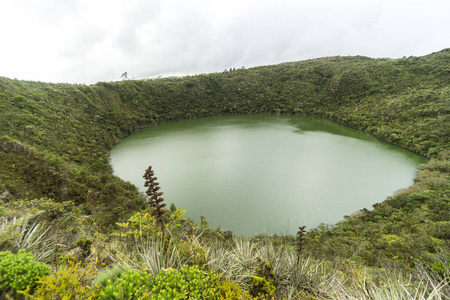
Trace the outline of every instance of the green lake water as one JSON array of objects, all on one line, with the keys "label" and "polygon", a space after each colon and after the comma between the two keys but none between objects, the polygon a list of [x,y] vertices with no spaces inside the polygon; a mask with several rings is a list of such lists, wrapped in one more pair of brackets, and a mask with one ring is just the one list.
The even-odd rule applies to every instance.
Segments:
[{"label": "green lake water", "polygon": [[196,221],[203,215],[211,226],[248,236],[258,234],[295,234],[299,226],[306,225],[308,230],[322,223],[333,224],[356,211],[364,208],[371,209],[373,204],[381,202],[398,190],[411,185],[419,165],[426,162],[425,158],[381,141],[370,135],[324,119],[308,117],[270,115],[246,115],[204,118],[170,123],[146,129],[125,138],[111,150],[110,156],[114,174],[136,185],[141,191],[145,192],[143,175],[147,166],[152,165],[168,207],[173,203],[187,212],[186,216]]}]

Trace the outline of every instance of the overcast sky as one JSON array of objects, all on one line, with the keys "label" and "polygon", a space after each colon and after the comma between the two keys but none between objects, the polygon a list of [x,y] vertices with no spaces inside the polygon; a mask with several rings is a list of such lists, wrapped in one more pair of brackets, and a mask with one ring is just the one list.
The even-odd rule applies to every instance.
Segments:
[{"label": "overcast sky", "polygon": [[337,55],[358,55],[396,58],[404,56],[420,56],[450,47],[450,0],[281,0],[275,1],[253,0],[36,0],[1,0],[0,8],[0,76],[36,81],[82,83],[90,84],[100,81],[120,81],[122,72],[128,72],[128,77],[138,79],[165,76],[220,72],[231,67],[248,67]]}]

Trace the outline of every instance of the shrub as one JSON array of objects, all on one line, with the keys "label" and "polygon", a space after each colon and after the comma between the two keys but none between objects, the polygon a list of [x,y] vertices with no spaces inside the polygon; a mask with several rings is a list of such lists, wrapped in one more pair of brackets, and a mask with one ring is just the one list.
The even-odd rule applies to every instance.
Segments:
[{"label": "shrub", "polygon": [[[121,234],[122,237],[133,236],[135,241],[139,241],[151,239],[155,239],[162,236],[164,231],[161,231],[161,228],[157,225],[157,221],[155,217],[147,211],[145,212],[139,212],[130,217],[126,223],[117,223],[115,224],[127,231]],[[164,216],[165,228],[170,229],[171,233],[176,233],[182,230],[183,225],[187,220],[183,217],[185,212],[178,209],[174,212],[165,214]]]},{"label": "shrub", "polygon": [[94,281],[95,285],[102,287],[106,287],[108,283],[108,281],[113,282],[117,279],[120,278],[123,274],[128,272],[132,269],[126,266],[115,265],[113,268],[105,270],[98,274],[98,275]]},{"label": "shrub", "polygon": [[225,279],[221,278],[221,275],[212,272],[211,270],[205,271],[200,270],[197,266],[190,266],[185,265],[180,272],[172,269],[168,270],[164,273],[160,272],[156,278],[151,288],[150,299],[250,299],[252,298],[247,291],[243,291],[238,285]]},{"label": "shrub", "polygon": [[[272,269],[271,263],[266,263],[258,257],[257,262],[259,266],[256,269],[254,275],[250,276],[251,280],[250,289],[250,294],[257,297],[266,296],[273,297],[276,291],[276,277]],[[296,264],[298,265],[300,263],[299,258],[299,253],[298,255]]]},{"label": "shrub", "polygon": [[156,278],[151,290],[151,296],[156,295],[160,298],[165,299],[216,299],[220,298],[220,292],[217,287],[219,283],[220,275],[214,273],[210,271],[200,271],[197,266],[190,266],[185,265],[180,272],[173,270],[169,270],[164,273],[160,272]]},{"label": "shrub", "polygon": [[139,299],[147,292],[150,285],[152,281],[152,276],[148,274],[143,270],[138,272],[131,271],[122,275],[113,282],[110,278],[107,282],[107,286],[101,293],[99,299],[111,300],[118,299],[116,300],[128,299],[130,300],[135,299]]},{"label": "shrub", "polygon": [[108,280],[107,286],[100,295],[100,299],[185,299],[219,299],[224,296],[227,299],[250,299],[251,297],[248,292],[244,291],[237,285],[221,278],[221,276],[210,271],[202,271],[196,266],[190,266],[184,265],[181,271],[169,268],[165,272],[161,271],[155,278],[143,270],[138,272],[131,271],[122,275],[114,281]]},{"label": "shrub", "polygon": [[90,255],[91,251],[92,239],[79,239],[76,244],[77,244],[78,247],[80,247],[82,253],[82,257],[85,258]]},{"label": "shrub", "polygon": [[273,297],[276,291],[276,287],[269,283],[265,278],[258,276],[251,276],[251,279],[250,292],[253,296],[258,297],[262,297],[266,296]]},{"label": "shrub", "polygon": [[245,290],[241,290],[243,289],[237,284],[231,281],[225,280],[227,279],[222,279],[219,285],[218,286],[219,292],[220,290],[221,297],[220,299],[236,300],[249,299],[258,299],[251,296],[250,296],[249,292]]},{"label": "shrub", "polygon": [[23,108],[28,107],[26,106],[30,103],[29,102],[24,96],[18,95],[19,96],[15,96],[12,100],[13,105],[17,107],[22,109]]},{"label": "shrub", "polygon": [[98,296],[98,291],[95,287],[91,287],[90,284],[93,278],[96,274],[96,270],[92,265],[82,266],[81,263],[76,263],[72,260],[68,258],[68,262],[62,264],[62,269],[50,275],[44,275],[37,281],[38,285],[33,293],[28,287],[25,291],[20,291],[19,293],[24,295],[28,299],[44,300],[63,299],[96,299]]},{"label": "shrub", "polygon": [[13,296],[17,294],[17,291],[23,290],[27,288],[31,290],[35,287],[37,283],[36,281],[38,277],[49,274],[49,266],[43,263],[35,261],[33,255],[22,250],[19,250],[18,254],[14,254],[9,251],[4,252],[0,252],[0,296],[8,295]]}]

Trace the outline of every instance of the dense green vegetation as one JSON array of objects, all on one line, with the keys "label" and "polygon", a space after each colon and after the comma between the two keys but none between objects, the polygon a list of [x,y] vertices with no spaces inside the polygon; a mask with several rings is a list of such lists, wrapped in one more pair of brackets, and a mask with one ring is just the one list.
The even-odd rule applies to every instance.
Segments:
[{"label": "dense green vegetation", "polygon": [[[173,225],[160,229],[148,214],[147,230],[153,232],[151,242],[163,247],[164,258],[169,253],[177,253],[177,259],[170,260],[174,265],[164,265],[181,271],[184,264],[224,273],[225,278],[252,292],[259,283],[268,290],[276,286],[275,297],[301,296],[332,297],[336,295],[322,285],[333,275],[342,288],[358,298],[377,294],[390,275],[379,270],[380,266],[390,270],[416,272],[418,281],[424,273],[429,280],[448,280],[439,290],[449,297],[450,186],[450,48],[427,56],[396,59],[373,59],[365,57],[334,57],[219,73],[145,80],[129,80],[109,83],[101,82],[91,86],[19,81],[0,77],[0,189],[2,228],[0,234],[0,251],[26,249],[53,266],[60,265],[57,256],[78,250],[77,259],[93,264],[77,268],[109,268],[118,263],[117,252],[134,262],[134,268],[143,269],[143,263],[130,256],[135,243],[142,237],[142,222],[136,222],[137,215],[144,214],[145,201],[134,186],[114,176],[108,162],[108,150],[122,138],[145,127],[185,119],[217,115],[266,113],[320,116],[368,132],[384,140],[430,158],[417,174],[414,185],[391,196],[382,203],[355,213],[334,225],[323,225],[306,233],[303,256],[315,253],[299,263],[312,269],[303,269],[303,277],[291,269],[295,264],[289,257],[296,257],[294,237],[254,237],[245,247],[253,247],[245,258],[230,253],[241,253],[245,243],[231,239],[231,233],[208,228],[205,222],[197,224],[185,219],[173,209],[167,221]],[[217,253],[221,251],[248,265],[228,274],[224,265],[216,266],[219,259],[210,257],[212,249]],[[47,228],[31,245],[18,241],[18,237],[28,236],[38,228]],[[124,249],[111,252],[118,240],[126,244]],[[65,271],[80,272],[73,263]],[[52,254],[40,245],[54,245]],[[359,289],[360,275],[368,279]],[[67,273],[55,274],[47,278],[58,278]],[[232,269],[233,262],[220,262]],[[229,293],[247,293],[234,288]],[[399,285],[407,283],[410,279],[399,280]],[[86,239],[92,239],[94,245],[86,244]],[[140,245],[139,250],[150,249]]]},{"label": "dense green vegetation", "polygon": [[37,276],[48,275],[50,270],[49,266],[43,263],[35,261],[33,255],[22,250],[19,250],[18,254],[14,254],[9,251],[0,252],[0,295],[3,299],[7,295],[12,296],[16,295],[17,291],[24,290],[28,286],[32,289],[36,285],[35,280]]}]

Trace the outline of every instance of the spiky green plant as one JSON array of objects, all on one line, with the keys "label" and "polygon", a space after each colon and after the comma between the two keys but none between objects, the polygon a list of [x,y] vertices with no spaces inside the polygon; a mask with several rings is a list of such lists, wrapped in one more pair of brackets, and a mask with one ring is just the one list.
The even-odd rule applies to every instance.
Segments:
[{"label": "spiky green plant", "polygon": [[38,221],[31,221],[26,218],[14,218],[10,220],[5,218],[1,221],[0,228],[0,251],[10,251],[16,254],[21,249],[32,253],[35,257],[36,261],[47,262],[51,261],[54,258],[55,252],[54,246],[52,242],[48,237],[48,232],[50,228],[43,226],[43,224]]},{"label": "spiky green plant", "polygon": [[[264,279],[270,284],[277,288],[274,297],[284,299],[306,299],[313,297],[321,299],[450,299],[449,283],[443,280],[439,273],[434,274],[428,269],[409,270],[406,274],[403,270],[388,271],[362,266],[348,259],[337,258],[332,261],[318,259],[304,250],[299,261],[297,247],[293,245],[277,245],[272,242],[255,242],[248,238],[234,237],[232,243],[221,240],[211,240],[199,234],[191,236],[174,236],[166,229],[169,238],[163,242],[161,236],[135,241],[133,247],[118,244],[115,257],[117,262],[125,264],[134,269],[145,269],[155,277],[161,270],[175,269],[180,270],[185,265],[196,265],[203,270],[222,274],[223,278],[239,285],[242,289],[250,291],[259,284],[254,279]],[[261,266],[270,264],[270,268],[258,270]],[[266,271],[270,271],[270,276],[265,276]]]},{"label": "spiky green plant", "polygon": [[118,278],[122,276],[121,275],[131,271],[130,267],[119,264],[118,264],[111,267],[113,268],[103,270],[102,272],[98,273],[97,277],[95,278],[94,282],[95,286],[106,287],[108,280],[114,281]]},{"label": "spiky green plant", "polygon": [[137,269],[144,269],[151,274],[155,276],[159,273],[159,271],[171,268],[176,269],[180,269],[185,264],[183,259],[179,256],[179,251],[176,245],[177,241],[175,237],[171,236],[165,239],[158,237],[143,238],[133,244],[132,246],[119,243],[114,246],[112,244],[109,253],[109,257],[111,260],[128,268]]}]

